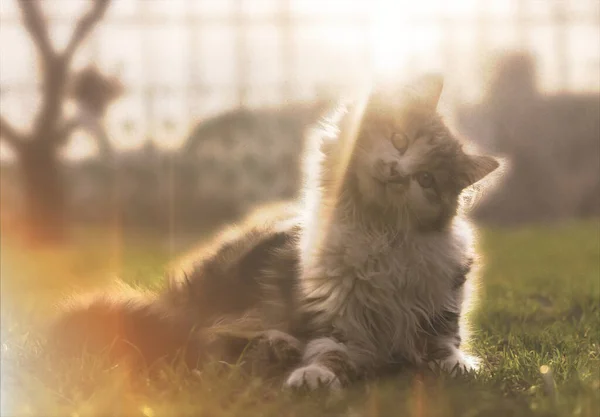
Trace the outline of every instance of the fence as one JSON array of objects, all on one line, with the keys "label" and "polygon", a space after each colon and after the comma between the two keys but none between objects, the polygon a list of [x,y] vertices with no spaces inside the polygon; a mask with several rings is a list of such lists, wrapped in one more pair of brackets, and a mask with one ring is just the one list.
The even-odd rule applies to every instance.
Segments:
[{"label": "fence", "polygon": [[[406,71],[437,66],[449,74],[449,95],[460,90],[460,100],[477,95],[481,60],[496,48],[529,48],[538,59],[542,87],[547,90],[571,90],[598,89],[600,65],[600,4],[595,0],[563,1],[522,0],[500,1],[423,2],[347,0],[113,0],[110,13],[79,57],[80,64],[93,60],[109,71],[118,71],[128,87],[127,97],[115,105],[108,120],[109,127],[120,144],[133,146],[151,136],[159,142],[177,145],[194,123],[231,107],[277,105],[286,101],[312,99],[324,91],[336,91],[375,71],[382,62],[391,57],[405,55],[400,61]],[[17,3],[13,0],[2,1],[0,43],[3,51],[0,100],[9,116],[27,122],[28,109],[35,105],[36,89],[33,56],[27,52],[27,39],[20,26]],[[56,0],[48,11],[58,42],[86,1]]]}]

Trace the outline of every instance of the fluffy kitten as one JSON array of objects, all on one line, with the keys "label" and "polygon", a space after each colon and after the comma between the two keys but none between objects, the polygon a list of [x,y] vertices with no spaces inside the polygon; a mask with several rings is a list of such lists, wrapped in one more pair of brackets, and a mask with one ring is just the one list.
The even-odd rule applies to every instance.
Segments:
[{"label": "fluffy kitten", "polygon": [[245,222],[220,235],[212,244],[197,251],[173,275],[164,291],[158,294],[110,295],[104,292],[79,301],[61,315],[52,330],[51,339],[79,352],[85,345],[95,351],[108,350],[115,358],[140,357],[147,364],[182,352],[189,366],[198,366],[207,356],[234,361],[245,350],[248,363],[261,370],[273,364],[279,373],[288,372],[287,386],[295,387],[307,384],[313,389],[321,384],[337,387],[405,365],[423,365],[437,360],[448,371],[457,365],[472,370],[476,361],[460,350],[464,337],[464,301],[471,292],[467,277],[474,259],[472,233],[460,214],[460,196],[463,190],[499,167],[492,157],[468,155],[435,112],[442,86],[440,78],[426,76],[408,87],[375,90],[364,100],[323,123],[307,141],[304,200],[261,211]]},{"label": "fluffy kitten", "polygon": [[294,206],[278,205],[263,207],[239,225],[231,226],[214,238],[210,243],[192,251],[180,260],[169,275],[164,289],[157,293],[137,290],[122,284],[97,293],[72,295],[63,302],[60,313],[49,328],[48,339],[53,350],[64,356],[80,355],[83,351],[104,355],[114,362],[126,361],[134,366],[143,365],[149,366],[159,361],[181,359],[191,368],[199,367],[208,359],[237,362],[242,352],[247,352],[246,363],[262,370],[272,367],[280,373],[299,362],[301,342],[288,334],[300,334],[293,327],[297,321],[294,317],[298,312],[294,290],[297,277],[299,224]]},{"label": "fluffy kitten", "polygon": [[472,370],[478,361],[461,350],[465,327],[463,313],[472,290],[465,285],[466,277],[474,261],[473,236],[469,226],[460,213],[460,196],[463,190],[493,172],[500,165],[493,157],[468,154],[435,112],[443,86],[441,78],[427,75],[408,88],[384,88],[373,91],[362,105],[357,105],[346,117],[351,121],[339,132],[334,124],[313,139],[321,152],[309,152],[307,180],[300,243],[300,299],[311,337],[304,350],[303,365],[290,375],[285,384],[296,387],[306,384],[312,389],[322,384],[339,387],[357,378],[377,374],[396,365],[408,364],[420,366],[436,360],[448,372],[457,367]]}]

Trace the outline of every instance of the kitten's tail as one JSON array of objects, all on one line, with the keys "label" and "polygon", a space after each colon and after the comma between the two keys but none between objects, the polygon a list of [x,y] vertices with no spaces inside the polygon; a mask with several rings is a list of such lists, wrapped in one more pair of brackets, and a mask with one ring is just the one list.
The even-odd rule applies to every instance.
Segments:
[{"label": "kitten's tail", "polygon": [[175,359],[179,354],[188,365],[194,366],[202,353],[201,338],[194,328],[194,324],[183,314],[179,313],[177,308],[168,304],[158,295],[135,290],[130,288],[123,288],[117,291],[109,291],[71,299],[61,309],[61,313],[51,326],[48,339],[52,347],[56,347],[61,354],[71,356],[87,352],[94,354],[107,354],[111,361],[126,359],[149,365],[160,359]]}]

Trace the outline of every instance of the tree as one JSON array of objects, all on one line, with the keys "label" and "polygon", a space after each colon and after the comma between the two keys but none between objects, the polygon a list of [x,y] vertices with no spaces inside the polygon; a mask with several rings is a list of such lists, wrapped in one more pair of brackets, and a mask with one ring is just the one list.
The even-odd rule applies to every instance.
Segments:
[{"label": "tree", "polygon": [[25,222],[28,237],[35,241],[44,243],[61,240],[66,230],[66,186],[59,157],[59,151],[66,143],[77,126],[77,120],[66,120],[62,107],[66,97],[71,65],[74,54],[105,14],[111,0],[90,0],[90,7],[76,23],[70,39],[63,51],[57,51],[51,43],[47,19],[43,12],[40,0],[17,0],[20,8],[23,24],[34,44],[40,62],[41,84],[41,106],[28,132],[19,131],[0,115],[0,137],[16,154],[26,201]]}]

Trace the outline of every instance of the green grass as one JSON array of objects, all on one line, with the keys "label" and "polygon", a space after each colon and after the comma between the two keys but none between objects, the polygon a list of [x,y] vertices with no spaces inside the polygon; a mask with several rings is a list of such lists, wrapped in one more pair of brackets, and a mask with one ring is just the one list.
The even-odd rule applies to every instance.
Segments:
[{"label": "green grass", "polygon": [[[481,373],[453,379],[443,375],[436,378],[408,373],[350,390],[340,396],[328,396],[321,393],[298,396],[244,373],[239,366],[232,365],[225,372],[216,363],[199,373],[176,367],[157,369],[151,378],[143,374],[130,375],[123,367],[108,366],[101,358],[85,357],[72,361],[51,361],[44,351],[40,331],[51,315],[53,304],[61,295],[73,288],[88,288],[107,284],[115,275],[135,284],[156,287],[168,262],[173,260],[164,245],[149,237],[130,237],[120,244],[105,233],[80,235],[71,246],[41,251],[27,251],[2,239],[2,416],[111,416],[124,415],[154,417],[163,416],[316,416],[509,416],[526,415],[549,416],[598,416],[600,411],[600,226],[597,220],[555,226],[508,230],[485,230],[482,234],[481,248],[487,262],[482,277],[481,297],[474,318],[474,351],[485,360]],[[546,365],[553,379],[545,384],[539,369]]]}]

